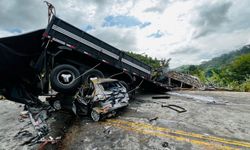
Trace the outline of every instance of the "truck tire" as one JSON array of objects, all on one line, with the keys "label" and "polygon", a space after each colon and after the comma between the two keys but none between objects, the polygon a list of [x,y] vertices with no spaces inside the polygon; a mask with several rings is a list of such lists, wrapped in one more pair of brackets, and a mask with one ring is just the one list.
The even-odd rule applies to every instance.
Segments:
[{"label": "truck tire", "polygon": [[104,78],[104,76],[102,72],[96,69],[94,69],[88,72],[83,76],[82,80],[84,84],[89,84],[90,82],[90,78],[94,78],[95,77],[100,78]]},{"label": "truck tire", "polygon": [[80,74],[79,72],[74,66],[66,64],[65,64],[55,67],[51,72],[50,77],[51,85],[52,89],[53,89],[58,92],[66,93],[70,93],[77,89],[78,85],[79,86],[81,82],[80,78],[79,80],[75,80]]}]

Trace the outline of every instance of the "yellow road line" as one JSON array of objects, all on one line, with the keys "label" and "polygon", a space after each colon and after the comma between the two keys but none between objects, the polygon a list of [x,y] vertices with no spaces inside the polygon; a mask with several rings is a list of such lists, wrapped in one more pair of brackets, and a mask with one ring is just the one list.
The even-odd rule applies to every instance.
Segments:
[{"label": "yellow road line", "polygon": [[210,149],[213,150],[238,150],[235,148],[231,148],[233,147],[226,146],[215,144],[210,143],[197,140],[193,139],[190,139],[183,137],[172,135],[169,134],[156,132],[151,130],[152,131],[142,128],[133,128],[126,126],[122,125],[124,124],[109,123],[105,123],[107,124],[124,129],[125,130],[136,132],[142,134],[153,136],[167,138],[173,139],[177,141],[181,141],[190,143],[202,146],[206,147],[204,148],[208,150]]},{"label": "yellow road line", "polygon": [[173,130],[166,128],[161,127],[153,126],[149,124],[143,123],[134,122],[121,120],[112,120],[110,119],[106,122],[122,124],[131,126],[133,127],[149,129],[158,131],[165,132],[178,135],[191,137],[198,138],[203,140],[207,140],[211,141],[218,142],[225,144],[229,144],[232,145],[245,147],[250,148],[250,143],[241,141],[234,140],[228,139],[212,136],[206,136],[199,134],[188,132],[177,130]]}]

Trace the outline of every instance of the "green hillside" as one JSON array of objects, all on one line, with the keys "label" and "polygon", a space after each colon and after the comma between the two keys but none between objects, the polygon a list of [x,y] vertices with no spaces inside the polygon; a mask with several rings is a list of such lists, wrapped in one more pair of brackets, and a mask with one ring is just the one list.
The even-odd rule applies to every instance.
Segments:
[{"label": "green hillside", "polygon": [[245,46],[238,50],[230,52],[231,53],[224,54],[218,57],[216,57],[209,61],[205,62],[203,62],[200,66],[200,67],[205,68],[217,68],[217,67],[221,68],[231,63],[236,57],[246,54],[250,53],[250,45],[246,45],[248,46]]},{"label": "green hillside", "polygon": [[187,65],[179,67],[174,70],[176,70],[180,72],[187,73],[194,75],[200,78],[200,80],[204,82],[205,84],[220,87],[230,88],[239,91],[250,91],[250,45],[247,45],[238,50],[228,53],[212,59],[210,61],[204,62],[200,65]]}]

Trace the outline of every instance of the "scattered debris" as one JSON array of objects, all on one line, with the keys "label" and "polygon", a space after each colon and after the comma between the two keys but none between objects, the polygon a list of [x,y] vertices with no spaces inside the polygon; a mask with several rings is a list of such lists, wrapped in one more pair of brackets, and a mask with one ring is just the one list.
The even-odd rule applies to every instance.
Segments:
[{"label": "scattered debris", "polygon": [[211,83],[207,84],[209,85],[205,85],[205,89],[203,90],[208,91],[234,91],[232,88],[218,87],[214,85]]},{"label": "scattered debris", "polygon": [[39,143],[43,143],[41,144],[40,145],[38,149],[39,150],[44,150],[46,145],[50,143],[51,144],[56,144],[57,143],[61,140],[61,136],[55,138],[55,139],[52,137],[50,135],[48,139],[46,139],[44,138],[38,141]]},{"label": "scattered debris", "polygon": [[219,102],[213,101],[211,102],[207,102],[207,104],[220,105],[227,105],[225,104],[229,102]]},{"label": "scattered debris", "polygon": [[21,132],[30,125],[33,123],[29,122],[31,121],[27,122],[28,123],[21,128],[20,129],[19,131],[16,135],[20,132]]},{"label": "scattered debris", "polygon": [[32,137],[28,140],[21,144],[21,146],[28,145],[30,146],[35,144],[42,143],[39,147],[38,149],[40,150],[44,149],[45,145],[50,144],[48,143],[53,144],[54,144],[60,141],[62,138],[63,137],[59,136],[55,138],[54,138],[50,136],[49,136],[47,140],[45,137],[42,137],[38,135],[33,137]]},{"label": "scattered debris", "polygon": [[108,126],[104,128],[106,129],[102,132],[106,135],[108,135],[112,133],[111,128],[111,126]]},{"label": "scattered debris", "polygon": [[162,148],[163,146],[165,148],[169,146],[168,142],[163,142],[162,144]]},{"label": "scattered debris", "polygon": [[24,117],[28,118],[28,111],[22,111],[20,114],[20,116],[24,116]]},{"label": "scattered debris", "polygon": [[169,94],[175,96],[184,97],[188,99],[191,99],[198,102],[204,102],[208,104],[224,104],[228,102],[222,99],[216,99],[213,97],[209,96],[195,95],[187,94],[183,94],[175,92],[169,92]]},{"label": "scattered debris", "polygon": [[41,139],[41,136],[40,138],[37,134],[37,136],[32,137],[28,140],[24,142],[21,144],[20,145],[20,146],[29,145],[30,146],[35,144],[38,143],[39,139]]},{"label": "scattered debris", "polygon": [[169,95],[166,95],[162,96],[153,96],[152,99],[169,99],[171,97]]},{"label": "scattered debris", "polygon": [[22,130],[18,132],[14,137],[14,138],[25,137],[31,137],[32,136],[32,132],[31,134],[28,130]]},{"label": "scattered debris", "polygon": [[147,119],[150,121],[148,122],[151,122],[156,120],[160,117],[154,117],[152,118]]},{"label": "scattered debris", "polygon": [[24,119],[29,118],[29,116],[28,111],[22,111],[19,116],[18,118],[19,122],[24,122]]},{"label": "scattered debris", "polygon": [[178,112],[178,113],[182,113],[188,111],[186,109],[180,106],[172,104],[170,105],[166,105],[162,104],[161,107],[167,107]]},{"label": "scattered debris", "polygon": [[204,86],[199,79],[200,78],[198,78],[194,76],[178,72],[174,71],[170,71],[165,74],[166,78],[164,82],[170,86],[182,88],[189,87],[187,88],[191,88],[204,89]]},{"label": "scattered debris", "polygon": [[20,117],[18,117],[18,121],[20,122],[24,122],[24,118]]}]

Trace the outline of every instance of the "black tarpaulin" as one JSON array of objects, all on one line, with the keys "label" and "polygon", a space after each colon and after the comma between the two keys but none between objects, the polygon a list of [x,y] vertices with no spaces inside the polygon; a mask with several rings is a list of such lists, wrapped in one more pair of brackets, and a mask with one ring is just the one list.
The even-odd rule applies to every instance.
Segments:
[{"label": "black tarpaulin", "polygon": [[20,35],[2,38],[0,38],[0,84],[6,80],[6,79],[10,79],[19,76],[19,77],[23,76],[27,76],[30,72],[32,72],[30,65],[31,61],[38,58],[42,51],[41,47],[42,43],[42,35],[44,32],[44,28],[39,30],[28,33]]}]

